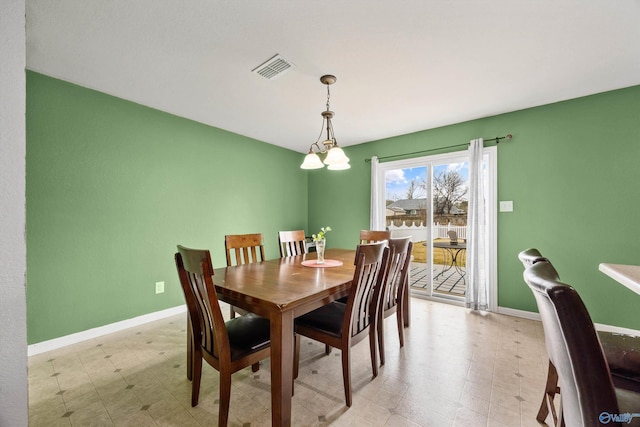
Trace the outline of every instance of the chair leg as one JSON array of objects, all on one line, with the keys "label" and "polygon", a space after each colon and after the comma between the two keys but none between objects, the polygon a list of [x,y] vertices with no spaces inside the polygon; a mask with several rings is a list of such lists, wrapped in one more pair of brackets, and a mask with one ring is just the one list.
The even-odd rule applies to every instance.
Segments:
[{"label": "chair leg", "polygon": [[400,306],[399,305],[396,314],[398,330],[400,347],[404,347],[404,335],[403,314]]},{"label": "chair leg", "polygon": [[401,305],[402,307],[402,313],[403,323],[404,327],[410,327],[410,303],[409,292],[410,274],[410,270],[407,275],[405,281],[404,291],[402,297],[401,295],[402,301]]},{"label": "chair leg", "polygon": [[546,385],[545,386],[545,391],[539,411],[536,417],[536,420],[542,423],[544,422],[550,412],[551,412],[554,426],[557,426],[558,418],[554,404],[554,399],[555,395],[560,393],[560,389],[557,385],[558,381],[558,375],[556,369],[550,359],[549,361],[548,376]]},{"label": "chair leg", "polygon": [[231,319],[235,318],[236,314],[233,308],[233,306],[230,306],[230,319]]},{"label": "chair leg", "polygon": [[379,315],[378,321],[376,326],[378,342],[378,346],[380,359],[380,365],[385,365],[385,356],[384,333],[384,317]]},{"label": "chair leg", "polygon": [[325,344],[325,353],[326,355],[330,355],[332,350],[332,347],[327,344]]},{"label": "chair leg", "polygon": [[559,404],[557,422],[554,423],[558,427],[566,427],[563,412],[563,402],[561,398]]},{"label": "chair leg", "polygon": [[254,373],[259,371],[260,366],[260,362],[255,362],[257,363],[252,364],[252,372],[254,372]]},{"label": "chair leg", "polygon": [[342,353],[343,382],[345,391],[345,395],[346,405],[351,408],[352,405],[352,392],[351,388],[350,365],[350,348],[343,348]]},{"label": "chair leg", "polygon": [[193,334],[190,317],[188,315],[187,326],[187,377],[189,380],[193,380],[193,363],[194,343]]},{"label": "chair leg", "polygon": [[229,409],[230,405],[231,379],[231,374],[227,372],[224,374],[220,371],[219,410],[219,416],[218,427],[226,427],[228,422]]},{"label": "chair leg", "polygon": [[199,396],[199,392],[201,380],[202,366],[202,356],[200,351],[196,350],[193,352],[192,367],[192,396],[191,403],[192,407],[198,406]]},{"label": "chair leg", "polygon": [[370,327],[369,336],[370,352],[372,368],[373,377],[377,377],[378,373],[378,362],[377,357],[378,351],[378,347],[375,324],[371,324]]}]

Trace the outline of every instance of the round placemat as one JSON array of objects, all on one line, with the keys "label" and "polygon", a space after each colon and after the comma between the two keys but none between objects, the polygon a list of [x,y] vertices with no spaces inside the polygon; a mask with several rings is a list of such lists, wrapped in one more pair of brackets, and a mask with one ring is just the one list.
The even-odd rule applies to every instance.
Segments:
[{"label": "round placemat", "polygon": [[329,259],[325,259],[323,264],[319,264],[318,265],[317,260],[314,259],[310,260],[306,260],[302,262],[302,265],[308,267],[320,268],[321,267],[335,267],[343,265],[343,261]]}]

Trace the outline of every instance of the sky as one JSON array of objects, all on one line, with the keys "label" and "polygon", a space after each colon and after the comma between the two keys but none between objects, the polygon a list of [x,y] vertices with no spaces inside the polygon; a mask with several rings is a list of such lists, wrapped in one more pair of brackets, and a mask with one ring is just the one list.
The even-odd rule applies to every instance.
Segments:
[{"label": "sky", "polygon": [[[386,199],[396,200],[405,199],[407,189],[412,179],[415,179],[417,183],[426,181],[427,173],[427,166],[422,167],[406,168],[387,171],[385,175],[386,195]],[[462,175],[465,180],[468,180],[468,162],[462,163],[453,163],[438,165],[434,167],[435,174],[443,173],[447,171],[456,171]],[[428,194],[423,190],[419,190],[414,194],[414,198],[424,198]]]}]

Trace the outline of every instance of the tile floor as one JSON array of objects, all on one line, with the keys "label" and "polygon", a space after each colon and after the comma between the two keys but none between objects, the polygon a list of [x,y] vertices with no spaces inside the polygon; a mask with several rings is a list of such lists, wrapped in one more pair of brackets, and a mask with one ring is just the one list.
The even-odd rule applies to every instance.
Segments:
[{"label": "tile floor", "polygon": [[[540,426],[534,418],[542,396],[547,364],[542,327],[539,322],[496,314],[476,314],[460,307],[419,299],[412,299],[412,325],[405,329],[405,346],[400,350],[393,317],[386,320],[386,362],[377,378],[372,379],[366,340],[354,347],[352,373],[355,403],[348,409],[344,403],[339,350],[325,357],[323,345],[303,338],[300,371],[293,400],[293,426],[507,426]],[[186,315],[179,315],[35,356],[29,357],[29,426],[217,426],[217,372],[205,363],[199,406],[190,407],[190,383],[186,377]],[[267,360],[255,375],[249,368],[233,375],[229,426],[270,426],[270,384],[269,365]]]}]

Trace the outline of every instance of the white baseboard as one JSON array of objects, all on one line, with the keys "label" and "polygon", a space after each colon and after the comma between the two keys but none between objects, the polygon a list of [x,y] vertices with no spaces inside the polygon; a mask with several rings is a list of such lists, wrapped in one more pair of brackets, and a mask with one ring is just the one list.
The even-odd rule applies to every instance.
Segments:
[{"label": "white baseboard", "polygon": [[94,338],[126,329],[186,312],[186,305],[182,305],[136,317],[80,332],[30,345],[28,347],[28,356],[32,356]]},{"label": "white baseboard", "polygon": [[535,320],[540,321],[541,319],[539,313],[503,307],[498,306],[497,313],[516,317],[529,319],[530,320]]},{"label": "white baseboard", "polygon": [[[541,319],[539,313],[532,312],[503,307],[498,307],[498,313],[512,316],[517,317],[540,321]],[[596,330],[601,331],[609,332],[626,335],[636,336],[640,336],[640,331],[632,329],[614,326],[604,324],[594,323]]]}]

